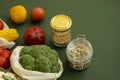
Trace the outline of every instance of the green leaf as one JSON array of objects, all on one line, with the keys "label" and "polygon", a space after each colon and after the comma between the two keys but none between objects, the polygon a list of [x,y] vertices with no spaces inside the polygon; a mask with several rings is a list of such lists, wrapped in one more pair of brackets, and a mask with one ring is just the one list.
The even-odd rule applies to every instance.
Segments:
[{"label": "green leaf", "polygon": [[4,80],[14,80],[12,77],[5,75],[3,75]]},{"label": "green leaf", "polygon": [[0,71],[5,72],[7,71],[3,68],[1,67],[0,67]]}]

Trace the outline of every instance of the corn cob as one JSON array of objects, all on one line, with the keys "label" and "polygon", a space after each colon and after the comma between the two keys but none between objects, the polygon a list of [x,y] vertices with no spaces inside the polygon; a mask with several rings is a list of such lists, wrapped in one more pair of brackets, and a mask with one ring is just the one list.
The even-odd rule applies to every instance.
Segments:
[{"label": "corn cob", "polygon": [[5,30],[0,30],[0,37],[1,37],[9,41],[10,42],[16,40],[19,36],[19,34],[18,34],[16,29],[3,29]]}]

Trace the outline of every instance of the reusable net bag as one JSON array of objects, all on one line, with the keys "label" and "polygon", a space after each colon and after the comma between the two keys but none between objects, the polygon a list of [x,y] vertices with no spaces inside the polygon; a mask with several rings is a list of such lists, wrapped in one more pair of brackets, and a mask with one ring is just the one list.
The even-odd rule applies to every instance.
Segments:
[{"label": "reusable net bag", "polygon": [[[10,42],[5,39],[1,37],[0,38],[0,46],[4,46],[4,47],[9,49],[12,48],[15,44],[15,42]],[[0,18],[0,19],[3,23],[4,24],[4,28],[2,29],[9,29],[8,25]]]},{"label": "reusable net bag", "polygon": [[60,71],[57,73],[48,73],[36,71],[32,71],[24,69],[20,63],[19,62],[19,57],[21,49],[25,46],[19,46],[15,48],[12,53],[10,59],[11,66],[14,72],[22,78],[29,80],[55,80],[61,76],[63,71],[63,65],[61,60],[59,59],[58,58],[58,62],[60,65]]}]

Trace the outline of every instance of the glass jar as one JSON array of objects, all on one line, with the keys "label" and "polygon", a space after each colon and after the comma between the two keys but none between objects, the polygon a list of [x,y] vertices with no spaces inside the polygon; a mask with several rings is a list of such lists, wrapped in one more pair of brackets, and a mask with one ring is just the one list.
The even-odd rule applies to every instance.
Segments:
[{"label": "glass jar", "polygon": [[71,28],[72,22],[71,18],[65,15],[61,14],[59,15],[57,15],[52,18],[50,22],[50,26],[52,31],[52,41],[56,46],[61,47],[65,46],[70,42],[71,38]]},{"label": "glass jar", "polygon": [[87,39],[86,41],[85,35],[83,35],[79,34],[76,39],[72,40],[68,45],[66,49],[67,56],[68,62],[69,60],[69,64],[73,69],[77,70],[81,70],[85,69],[89,66],[92,56],[93,52],[93,48],[91,44]]}]

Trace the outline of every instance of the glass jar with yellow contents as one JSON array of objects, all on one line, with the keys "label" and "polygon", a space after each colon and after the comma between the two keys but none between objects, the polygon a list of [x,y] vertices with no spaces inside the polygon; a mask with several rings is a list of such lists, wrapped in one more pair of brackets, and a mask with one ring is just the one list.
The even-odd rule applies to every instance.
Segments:
[{"label": "glass jar with yellow contents", "polygon": [[52,40],[55,45],[59,47],[61,47],[65,46],[70,42],[71,38],[71,28],[72,22],[71,18],[66,15],[62,14],[60,14],[55,16],[51,19],[50,24],[50,25],[52,32]]}]

